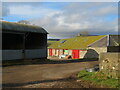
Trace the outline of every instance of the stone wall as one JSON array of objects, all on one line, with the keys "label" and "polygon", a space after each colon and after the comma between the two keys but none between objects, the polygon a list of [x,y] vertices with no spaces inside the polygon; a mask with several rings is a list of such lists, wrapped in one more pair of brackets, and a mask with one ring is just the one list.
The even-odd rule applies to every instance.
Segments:
[{"label": "stone wall", "polygon": [[119,67],[120,62],[120,53],[102,53],[100,54],[99,63],[100,71],[104,73],[105,74],[110,77],[118,79],[116,78],[120,78],[120,72],[119,74],[120,70],[120,67],[119,69],[120,66]]},{"label": "stone wall", "polygon": [[[107,47],[90,47],[86,49],[88,49],[85,53],[85,51],[82,53],[80,54],[82,54],[82,58],[99,58],[99,54],[102,53],[107,52]],[[84,53],[84,54],[83,55],[83,53]]]},{"label": "stone wall", "polygon": [[107,48],[107,52],[120,52],[120,46],[108,46]]},{"label": "stone wall", "polygon": [[107,47],[90,47],[87,49],[92,49],[96,51],[98,54],[102,53],[107,52]]}]

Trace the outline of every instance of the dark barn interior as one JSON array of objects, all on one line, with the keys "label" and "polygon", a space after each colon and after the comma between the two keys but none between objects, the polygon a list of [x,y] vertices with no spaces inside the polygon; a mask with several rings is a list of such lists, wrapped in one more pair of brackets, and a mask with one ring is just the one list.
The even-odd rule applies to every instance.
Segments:
[{"label": "dark barn interior", "polygon": [[46,36],[47,38],[47,35],[36,33],[28,33],[24,34],[10,33],[3,33],[2,35],[3,39],[2,37],[2,42],[3,46],[2,44],[4,50],[9,49],[10,50],[11,48],[11,50],[26,49],[39,49],[46,48],[47,41]]},{"label": "dark barn interior", "polygon": [[3,33],[2,36],[3,37],[2,40],[2,49],[5,50],[12,50],[23,49],[23,33],[22,35],[20,34],[7,33]]},{"label": "dark barn interior", "polygon": [[42,49],[48,47],[46,46],[47,44],[47,37],[46,39],[47,36],[43,34],[35,33],[28,33],[26,34],[25,43],[25,48],[28,49]]}]

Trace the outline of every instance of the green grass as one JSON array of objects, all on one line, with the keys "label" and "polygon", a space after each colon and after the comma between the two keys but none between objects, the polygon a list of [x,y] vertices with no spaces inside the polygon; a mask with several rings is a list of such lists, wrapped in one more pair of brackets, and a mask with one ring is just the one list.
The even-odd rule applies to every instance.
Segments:
[{"label": "green grass", "polygon": [[120,80],[112,78],[111,78],[105,75],[101,72],[86,72],[84,69],[82,72],[81,70],[78,74],[78,78],[84,80],[92,82],[96,84],[101,85],[107,86],[111,88],[120,88],[120,84],[117,82]]}]

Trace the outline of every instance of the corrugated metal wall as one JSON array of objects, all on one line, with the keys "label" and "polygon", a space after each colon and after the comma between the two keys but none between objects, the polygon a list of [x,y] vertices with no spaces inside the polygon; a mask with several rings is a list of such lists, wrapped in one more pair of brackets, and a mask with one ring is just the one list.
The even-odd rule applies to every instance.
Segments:
[{"label": "corrugated metal wall", "polygon": [[2,60],[10,60],[23,59],[23,57],[22,50],[2,50]]},{"label": "corrugated metal wall", "polygon": [[42,58],[47,57],[46,49],[35,49],[33,50],[26,50],[25,53],[25,58],[30,59],[38,58]]},{"label": "corrugated metal wall", "polygon": [[[2,50],[2,60],[11,60],[24,59],[24,54],[23,56],[22,50]],[[35,49],[31,50],[25,50],[25,59],[29,59],[42,58],[47,57],[47,54],[46,49]]]}]

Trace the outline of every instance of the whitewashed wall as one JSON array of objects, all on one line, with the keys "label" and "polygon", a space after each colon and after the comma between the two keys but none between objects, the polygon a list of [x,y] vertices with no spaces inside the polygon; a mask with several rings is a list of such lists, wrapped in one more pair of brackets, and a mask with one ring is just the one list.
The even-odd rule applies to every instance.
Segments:
[{"label": "whitewashed wall", "polygon": [[72,55],[72,50],[68,50],[68,55]]},{"label": "whitewashed wall", "polygon": [[82,58],[80,59],[84,58],[84,57],[87,52],[87,50],[83,51],[81,50],[79,51],[79,55],[80,57],[78,58]]},{"label": "whitewashed wall", "polygon": [[49,58],[49,49],[47,49],[47,54]]},{"label": "whitewashed wall", "polygon": [[64,54],[63,53],[63,49],[60,49],[60,55]]},{"label": "whitewashed wall", "polygon": [[52,55],[55,56],[55,49],[52,49]]}]

